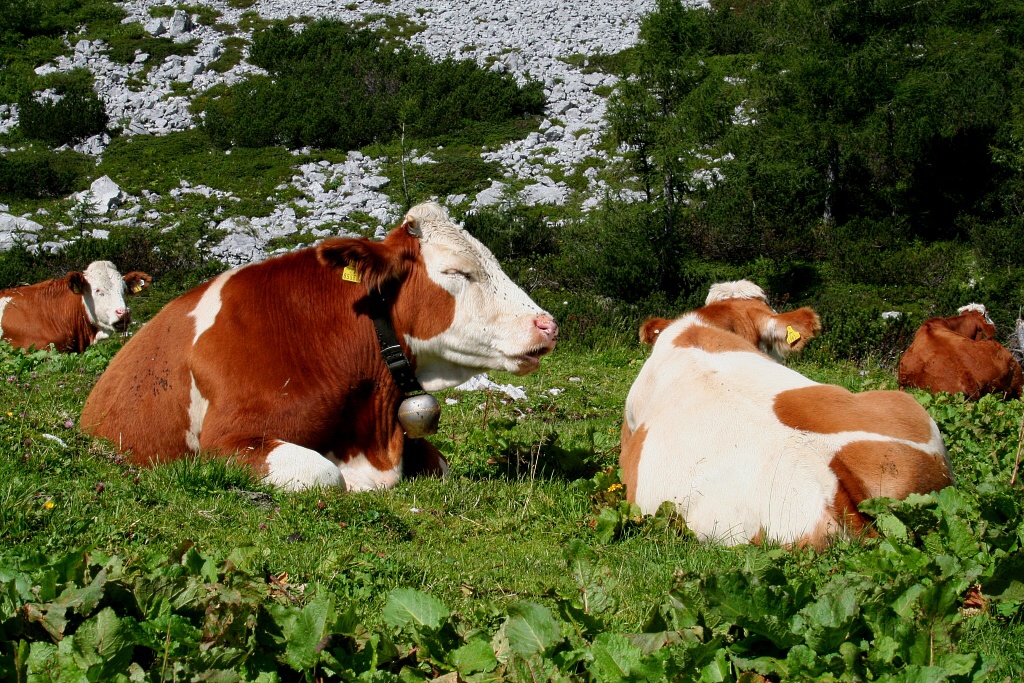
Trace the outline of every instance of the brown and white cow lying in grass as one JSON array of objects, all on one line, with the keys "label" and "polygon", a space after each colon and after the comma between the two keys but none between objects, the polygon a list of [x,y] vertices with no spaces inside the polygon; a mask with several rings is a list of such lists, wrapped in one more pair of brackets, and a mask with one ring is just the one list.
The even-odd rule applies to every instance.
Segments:
[{"label": "brown and white cow lying in grass", "polygon": [[380,242],[351,238],[329,239],[317,246],[226,272],[171,302],[120,351],[96,385],[84,407],[80,425],[89,433],[109,439],[139,465],[174,459],[203,450],[235,455],[279,487],[297,489],[329,484],[360,490],[393,486],[405,472],[446,470],[444,459],[427,441],[407,439],[395,415],[402,397],[383,360],[369,309],[368,290],[383,292],[395,330],[423,388],[430,391],[456,386],[485,369],[527,374],[539,368],[540,357],[554,349],[557,336],[556,322],[508,278],[487,248],[451,221],[440,206],[425,203],[410,210],[403,223]]},{"label": "brown and white cow lying in grass", "polygon": [[958,309],[958,316],[928,319],[916,333],[913,342],[901,359],[898,370],[898,380],[901,388],[914,387],[934,392],[964,393],[968,398],[976,399],[986,394],[999,394],[1006,398],[1020,398],[1024,382],[1020,366],[1005,347],[994,340],[995,326],[988,317],[985,307],[980,304],[971,304]]},{"label": "brown and white cow lying in grass", "polygon": [[626,404],[620,461],[628,499],[638,504],[644,513],[654,513],[664,501],[672,501],[698,537],[730,545],[766,539],[786,544],[823,546],[830,535],[845,530],[858,533],[867,522],[857,507],[864,499],[880,496],[902,498],[911,493],[938,490],[953,482],[949,461],[936,424],[913,398],[899,391],[873,391],[855,395],[840,387],[816,383],[770,358],[762,349],[787,350],[780,340],[788,336],[794,351],[818,330],[817,316],[809,308],[778,315],[756,299],[728,299],[717,301],[673,321],[657,319],[645,323],[640,336],[650,339],[652,330],[659,330],[650,356],[629,392]]},{"label": "brown and white cow lying in grass", "polygon": [[75,271],[62,278],[49,280],[39,283],[0,291],[0,338],[7,340],[15,347],[44,349],[52,343],[57,351],[79,353],[95,342],[106,338],[118,331],[125,332],[131,320],[130,310],[124,301],[125,294],[137,294],[148,288],[152,277],[142,272],[132,272],[122,277],[110,261],[94,261],[83,271]]}]

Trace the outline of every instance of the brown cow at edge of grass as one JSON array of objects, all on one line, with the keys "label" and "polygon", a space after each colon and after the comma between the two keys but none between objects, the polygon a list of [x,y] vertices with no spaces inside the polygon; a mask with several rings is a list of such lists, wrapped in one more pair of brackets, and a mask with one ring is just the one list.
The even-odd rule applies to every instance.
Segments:
[{"label": "brown cow at edge of grass", "polygon": [[119,332],[126,332],[131,320],[131,312],[125,301],[125,294],[137,294],[147,289],[152,279],[148,274],[134,271],[122,277],[114,264],[108,261],[94,261],[83,271],[74,271],[61,278],[50,279],[36,284],[0,290],[0,338],[7,340],[15,347],[45,349],[52,343],[57,351],[80,353],[94,343]]},{"label": "brown cow at edge of grass", "polygon": [[928,319],[917,331],[912,343],[900,360],[898,371],[898,383],[901,388],[913,387],[933,392],[963,393],[973,401],[987,394],[998,394],[1008,399],[1020,397],[1024,383],[1020,366],[1004,346],[994,340],[995,327],[982,304],[970,304],[958,309],[958,316]]}]

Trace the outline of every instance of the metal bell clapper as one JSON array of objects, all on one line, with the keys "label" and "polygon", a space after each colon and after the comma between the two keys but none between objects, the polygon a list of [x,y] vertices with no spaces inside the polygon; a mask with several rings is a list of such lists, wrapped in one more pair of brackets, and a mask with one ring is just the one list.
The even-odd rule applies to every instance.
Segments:
[{"label": "metal bell clapper", "polygon": [[439,403],[431,394],[425,393],[406,398],[399,406],[397,416],[399,421],[405,432],[407,437],[417,439],[437,433],[441,410]]}]

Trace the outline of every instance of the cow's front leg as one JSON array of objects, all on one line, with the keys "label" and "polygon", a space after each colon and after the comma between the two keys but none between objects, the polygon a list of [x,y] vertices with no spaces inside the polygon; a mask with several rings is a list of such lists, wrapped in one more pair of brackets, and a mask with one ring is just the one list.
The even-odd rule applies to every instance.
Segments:
[{"label": "cow's front leg", "polygon": [[224,455],[237,454],[238,460],[250,466],[268,482],[279,488],[294,491],[303,490],[319,486],[338,486],[345,487],[346,483],[337,465],[316,451],[288,442],[275,439],[253,439],[227,437],[210,444],[203,444],[203,449],[217,450]]},{"label": "cow's front leg", "polygon": [[406,438],[403,456],[403,469],[405,477],[428,476],[442,477],[447,476],[449,469],[447,461],[440,451],[425,439],[410,439]]}]

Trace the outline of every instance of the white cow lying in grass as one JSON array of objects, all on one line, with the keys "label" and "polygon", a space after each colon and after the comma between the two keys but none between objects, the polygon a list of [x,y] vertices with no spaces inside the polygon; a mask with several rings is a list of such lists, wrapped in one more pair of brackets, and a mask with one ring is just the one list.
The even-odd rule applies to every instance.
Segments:
[{"label": "white cow lying in grass", "polygon": [[762,295],[750,298],[720,298],[674,321],[653,318],[641,328],[641,338],[655,346],[627,397],[620,460],[628,499],[638,504],[644,513],[654,513],[664,501],[674,502],[688,525],[700,538],[730,545],[768,540],[789,544],[823,546],[830,535],[845,530],[859,533],[869,522],[858,509],[859,502],[879,495],[896,498],[937,490],[954,483],[949,462],[937,425],[911,396],[897,391],[873,391],[855,395],[840,387],[816,383],[772,359],[797,351],[821,328],[817,316],[809,307],[778,315],[767,306]]}]

